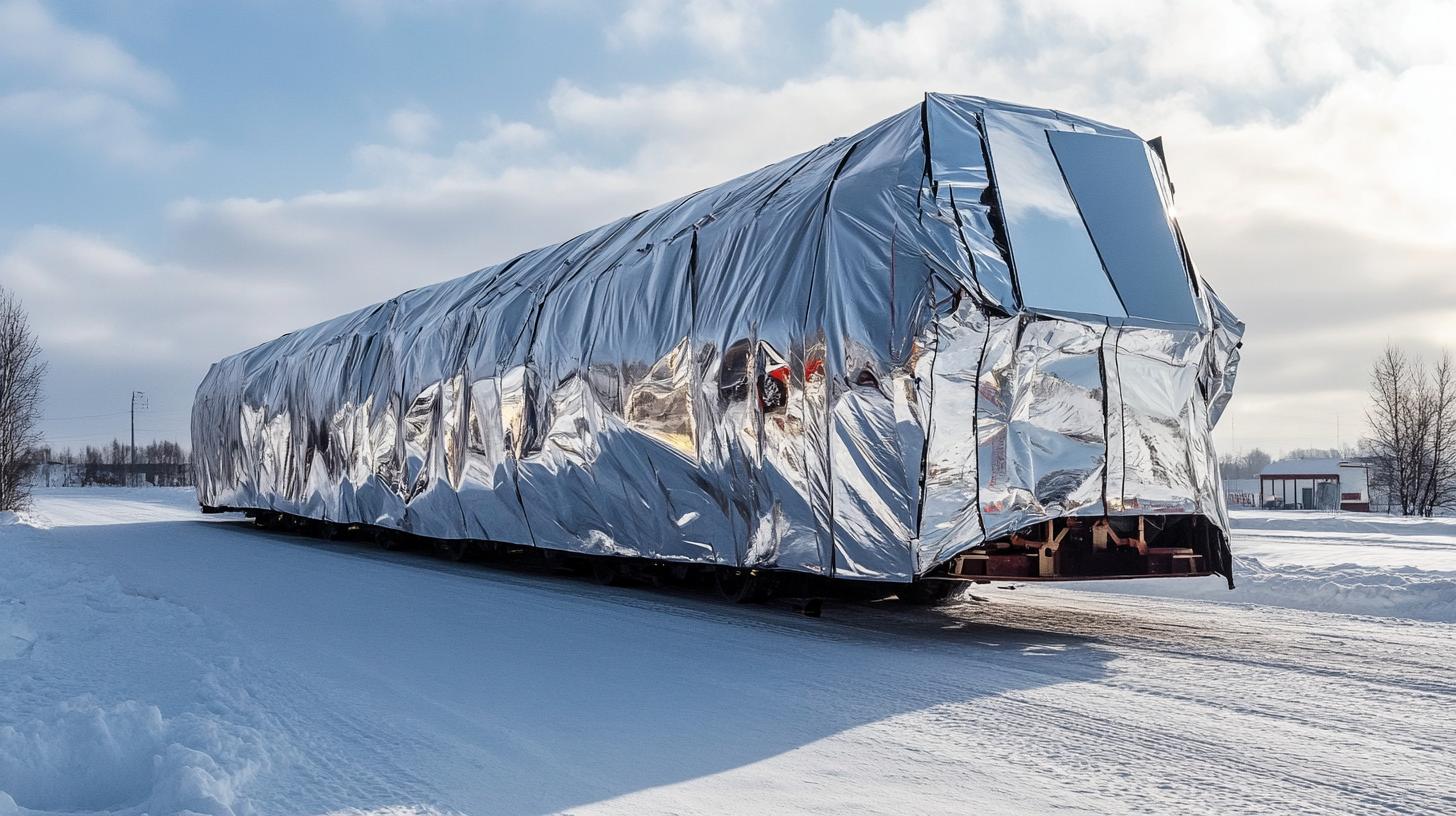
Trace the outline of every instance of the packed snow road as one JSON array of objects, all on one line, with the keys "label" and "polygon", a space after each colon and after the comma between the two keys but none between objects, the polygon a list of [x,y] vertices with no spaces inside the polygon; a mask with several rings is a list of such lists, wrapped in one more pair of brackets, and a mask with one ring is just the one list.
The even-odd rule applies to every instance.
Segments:
[{"label": "packed snow road", "polygon": [[472,566],[252,530],[227,517],[203,520],[184,491],[53,491],[42,493],[32,514],[0,526],[0,813],[587,813],[856,812],[911,813],[1144,812],[1450,813],[1456,810],[1456,628],[1438,608],[1443,572],[1405,564],[1430,586],[1422,620],[1048,588],[979,588],[975,598],[937,610],[837,603],[813,620],[777,608],[733,606],[693,593],[607,588],[568,578]]}]

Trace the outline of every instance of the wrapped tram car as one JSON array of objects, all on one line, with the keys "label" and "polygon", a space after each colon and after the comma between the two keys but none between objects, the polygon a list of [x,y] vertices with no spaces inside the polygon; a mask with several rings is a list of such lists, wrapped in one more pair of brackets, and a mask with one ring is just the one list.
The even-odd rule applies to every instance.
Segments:
[{"label": "wrapped tram car", "polygon": [[519,257],[278,338],[213,364],[198,390],[191,418],[199,501],[203,508],[421,536],[461,551],[468,546],[532,548],[681,569],[699,565],[728,576],[794,576],[932,587],[956,580],[1032,580],[1220,574],[1232,580],[1228,527],[1211,432],[1232,392],[1243,326],[1194,270],[1176,221],[1161,144],[1086,118],[967,96],[927,94],[920,104],[847,138]]}]

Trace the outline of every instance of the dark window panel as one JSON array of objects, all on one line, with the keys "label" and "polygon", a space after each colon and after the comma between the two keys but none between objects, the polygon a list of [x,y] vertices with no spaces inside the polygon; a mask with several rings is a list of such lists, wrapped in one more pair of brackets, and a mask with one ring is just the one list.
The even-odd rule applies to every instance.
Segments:
[{"label": "dark window panel", "polygon": [[1167,322],[1197,325],[1198,319],[1187,274],[1172,226],[1153,177],[1147,147],[1139,139],[1066,131],[1049,131],[1047,137],[1103,263],[1129,315]]}]

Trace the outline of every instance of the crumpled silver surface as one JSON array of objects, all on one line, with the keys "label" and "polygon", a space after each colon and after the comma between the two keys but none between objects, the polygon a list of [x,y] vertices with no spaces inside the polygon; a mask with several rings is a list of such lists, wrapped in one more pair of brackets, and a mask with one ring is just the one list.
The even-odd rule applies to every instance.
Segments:
[{"label": "crumpled silver surface", "polygon": [[[1200,513],[1228,532],[1210,431],[1231,395],[1243,326],[1188,267],[1161,162],[1127,131],[1065,114],[969,97],[931,94],[921,104],[858,134],[568,240],[279,338],[214,364],[198,390],[192,424],[199,501],[205,506],[272,510],[343,523],[365,523],[435,537],[498,540],[566,551],[778,569],[857,579],[908,581],[970,547],[1050,517]],[[1160,202],[1136,212],[1079,213],[1078,199],[1110,192],[1112,199]],[[1130,179],[1097,177],[1112,166],[1098,155],[1117,156]]]}]

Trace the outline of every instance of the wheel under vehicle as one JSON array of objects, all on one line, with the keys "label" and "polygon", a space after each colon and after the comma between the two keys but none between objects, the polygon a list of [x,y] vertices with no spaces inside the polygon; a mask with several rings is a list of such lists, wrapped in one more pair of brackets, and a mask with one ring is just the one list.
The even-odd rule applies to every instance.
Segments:
[{"label": "wheel under vehicle", "polygon": [[750,570],[745,570],[728,567],[720,567],[715,571],[714,580],[716,589],[722,597],[735,603],[758,603],[768,600],[772,593],[771,579],[766,575]]},{"label": "wheel under vehicle", "polygon": [[902,602],[914,605],[935,605],[945,602],[953,593],[960,582],[945,580],[923,579],[907,585],[897,591],[896,597]]},{"label": "wheel under vehicle", "polygon": [[446,560],[453,562],[460,562],[466,560],[472,552],[471,542],[463,539],[444,539],[438,542],[436,549],[438,555]]}]

